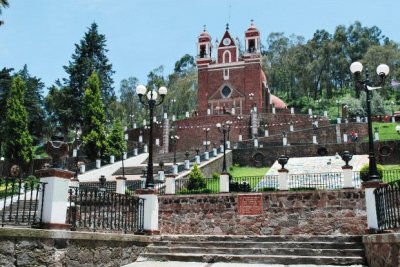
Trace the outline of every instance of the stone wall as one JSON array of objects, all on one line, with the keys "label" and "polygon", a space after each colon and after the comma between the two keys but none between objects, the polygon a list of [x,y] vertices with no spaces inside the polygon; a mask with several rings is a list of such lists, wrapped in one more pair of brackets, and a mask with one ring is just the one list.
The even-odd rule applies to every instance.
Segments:
[{"label": "stone wall", "polygon": [[368,266],[373,267],[387,267],[400,266],[400,233],[392,233],[390,234],[381,234],[365,236],[363,238],[363,243],[364,243]]},{"label": "stone wall", "polygon": [[137,258],[139,254],[147,244],[157,237],[140,236],[117,234],[84,233],[80,232],[39,230],[31,229],[4,228],[0,228],[0,266],[102,266],[122,266],[134,262]]},{"label": "stone wall", "polygon": [[270,192],[262,194],[263,209],[261,215],[246,216],[238,214],[238,194],[234,193],[207,195],[173,196],[159,196],[159,226],[162,234],[168,234],[241,235],[291,235],[302,234],[321,235],[344,234],[355,235],[364,234],[367,228],[365,204],[365,196],[363,190],[347,189],[346,190],[324,191],[282,192]]}]

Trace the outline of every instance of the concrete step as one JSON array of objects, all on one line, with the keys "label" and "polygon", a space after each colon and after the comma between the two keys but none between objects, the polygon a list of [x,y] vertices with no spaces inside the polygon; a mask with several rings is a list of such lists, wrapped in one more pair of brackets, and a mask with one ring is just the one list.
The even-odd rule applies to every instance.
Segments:
[{"label": "concrete step", "polygon": [[245,242],[209,241],[205,242],[185,241],[158,241],[153,243],[155,247],[156,246],[161,246],[176,247],[185,246],[202,248],[206,247],[213,248],[263,248],[301,248],[310,249],[314,248],[325,249],[363,249],[364,247],[361,242],[273,242]]},{"label": "concrete step", "polygon": [[364,249],[332,249],[310,248],[290,248],[286,247],[272,248],[256,248],[252,246],[247,248],[246,247],[232,248],[198,247],[194,246],[192,247],[186,246],[172,247],[156,246],[152,245],[152,246],[147,247],[147,253],[157,253],[161,251],[164,253],[169,253],[180,254],[185,253],[190,254],[194,254],[200,251],[205,252],[208,254],[241,255],[286,255],[309,256],[331,256],[337,257],[341,256],[350,257],[363,257],[364,253]]},{"label": "concrete step", "polygon": [[291,255],[293,256],[285,255],[234,255],[210,254],[198,253],[194,254],[178,253],[165,253],[159,252],[157,253],[146,253],[140,256],[139,261],[174,261],[197,262],[207,262],[211,263],[216,262],[244,263],[263,264],[303,264],[326,265],[360,265],[365,264],[365,259],[362,257],[348,257],[342,256],[338,257],[320,256],[303,256]]}]

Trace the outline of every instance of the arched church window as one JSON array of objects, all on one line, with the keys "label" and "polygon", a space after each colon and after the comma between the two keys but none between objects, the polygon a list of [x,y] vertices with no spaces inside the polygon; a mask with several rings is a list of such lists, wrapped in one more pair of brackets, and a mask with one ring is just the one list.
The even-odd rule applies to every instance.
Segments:
[{"label": "arched church window", "polygon": [[206,55],[206,49],[205,45],[201,45],[203,46],[200,46],[200,58],[204,58]]},{"label": "arched church window", "polygon": [[223,56],[223,63],[230,63],[231,61],[231,55],[230,51],[224,51]]},{"label": "arched church window", "polygon": [[229,97],[232,91],[226,84],[221,91],[223,97],[225,98]]}]

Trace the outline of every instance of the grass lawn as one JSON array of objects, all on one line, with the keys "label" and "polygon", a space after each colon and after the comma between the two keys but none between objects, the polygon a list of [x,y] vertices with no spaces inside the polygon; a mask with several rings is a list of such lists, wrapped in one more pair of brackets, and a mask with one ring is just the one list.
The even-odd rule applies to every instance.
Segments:
[{"label": "grass lawn", "polygon": [[[400,134],[397,133],[395,129],[396,126],[400,125],[400,123],[389,123],[373,122],[372,124],[373,130],[374,133],[377,126],[379,134],[379,139],[383,141],[384,140],[400,140]],[[366,137],[365,139],[364,137],[364,141],[368,141],[368,137]]]},{"label": "grass lawn", "polygon": [[385,171],[386,170],[398,170],[400,169],[400,165],[382,165]]},{"label": "grass lawn", "polygon": [[264,176],[266,173],[270,168],[270,167],[259,168],[251,167],[241,167],[233,166],[229,168],[229,173],[234,177],[253,176]]}]

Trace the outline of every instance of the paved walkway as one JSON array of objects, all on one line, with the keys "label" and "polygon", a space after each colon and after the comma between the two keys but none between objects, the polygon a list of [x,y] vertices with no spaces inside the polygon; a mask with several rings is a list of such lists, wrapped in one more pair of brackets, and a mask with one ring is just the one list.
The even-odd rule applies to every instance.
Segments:
[{"label": "paved walkway", "polygon": [[[144,262],[137,262],[126,265],[123,267],[339,267],[336,265],[291,265],[269,264],[253,264],[231,263],[221,263],[187,262],[178,262],[174,261],[168,262],[163,262],[148,261]],[[348,265],[354,267],[363,267],[365,266],[359,265]]]}]

